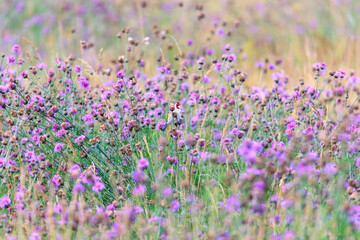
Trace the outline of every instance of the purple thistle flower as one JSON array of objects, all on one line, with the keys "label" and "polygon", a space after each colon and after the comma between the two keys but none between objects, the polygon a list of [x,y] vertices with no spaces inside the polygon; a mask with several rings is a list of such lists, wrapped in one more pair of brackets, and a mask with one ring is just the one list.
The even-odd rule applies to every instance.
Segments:
[{"label": "purple thistle flower", "polygon": [[135,170],[132,175],[132,179],[136,182],[141,184],[145,184],[146,183],[146,179],[142,171],[139,170]]},{"label": "purple thistle flower", "polygon": [[63,208],[61,204],[57,204],[54,208],[54,213],[58,215],[59,214],[62,212],[63,212]]},{"label": "purple thistle flower", "polygon": [[34,231],[33,233],[32,231],[30,238],[29,236],[29,240],[41,240],[41,236],[38,234],[40,233],[38,233]]},{"label": "purple thistle flower", "polygon": [[148,159],[144,158],[140,158],[138,161],[138,165],[141,170],[143,170],[149,167],[149,163]]},{"label": "purple thistle flower", "polygon": [[12,55],[8,57],[7,58],[8,65],[14,65],[16,61],[16,60],[15,56],[12,56]]},{"label": "purple thistle flower", "polygon": [[105,188],[105,186],[102,182],[98,181],[96,181],[92,188],[92,192],[93,191],[97,193],[101,191]]},{"label": "purple thistle flower", "polygon": [[62,183],[62,178],[58,175],[54,175],[51,181],[51,184],[52,182],[57,189]]},{"label": "purple thistle flower", "polygon": [[16,44],[15,43],[11,49],[11,52],[14,53],[20,53],[21,50],[20,45]]},{"label": "purple thistle flower", "polygon": [[73,189],[74,193],[81,193],[85,191],[85,187],[80,183],[78,183],[74,185]]},{"label": "purple thistle flower", "polygon": [[179,201],[174,200],[174,201],[171,202],[171,209],[173,212],[177,212],[179,210],[180,206],[180,205]]},{"label": "purple thistle flower", "polygon": [[0,199],[0,208],[4,208],[3,209],[7,207],[11,204],[11,199],[6,195],[4,196]]},{"label": "purple thistle flower", "polygon": [[193,40],[192,39],[188,39],[186,43],[188,47],[189,46],[192,46],[193,44]]},{"label": "purple thistle flower", "polygon": [[239,156],[244,157],[248,164],[254,164],[257,158],[257,154],[261,152],[263,148],[261,144],[255,141],[253,141],[249,139],[245,139],[243,143],[236,149],[236,152]]},{"label": "purple thistle flower", "polygon": [[212,56],[211,55],[213,54],[213,50],[211,48],[207,48],[206,51],[206,55]]},{"label": "purple thistle flower", "polygon": [[46,67],[47,69],[47,64],[46,64],[42,62],[41,63],[37,63],[36,65],[36,69],[37,68],[41,70],[45,69]]},{"label": "purple thistle flower", "polygon": [[190,87],[189,83],[185,82],[183,82],[182,84],[181,82],[181,87],[180,87],[182,91],[189,91]]},{"label": "purple thistle flower", "polygon": [[221,36],[225,34],[225,30],[222,28],[218,28],[216,32],[217,34],[217,35]]},{"label": "purple thistle flower", "polygon": [[210,78],[206,75],[204,75],[203,79],[202,77],[202,82],[206,83],[210,82]]},{"label": "purple thistle flower", "polygon": [[80,79],[82,80],[79,79],[79,83],[82,88],[86,90],[89,90],[90,89],[90,85],[89,81],[85,78]]},{"label": "purple thistle flower", "polygon": [[133,189],[132,193],[136,196],[142,196],[144,195],[146,191],[146,187],[144,185],[140,185],[134,188]]},{"label": "purple thistle flower", "polygon": [[82,69],[80,65],[76,65],[74,68],[74,72],[78,73],[82,73],[81,72]]},{"label": "purple thistle flower", "polygon": [[85,141],[86,137],[83,135],[82,135],[78,137],[74,140],[75,143],[80,145]]},{"label": "purple thistle flower", "polygon": [[173,193],[172,188],[168,187],[166,187],[162,192],[162,194],[165,198],[170,197],[171,197],[171,196]]},{"label": "purple thistle flower", "polygon": [[256,62],[256,65],[255,63],[256,68],[261,69],[265,67],[265,63],[261,62]]},{"label": "purple thistle flower", "polygon": [[56,134],[57,137],[64,137],[66,135],[67,131],[64,129],[60,129]]},{"label": "purple thistle flower", "polygon": [[333,176],[334,175],[338,172],[338,168],[336,164],[334,163],[327,163],[324,168],[324,173],[329,176]]},{"label": "purple thistle flower", "polygon": [[221,62],[217,62],[215,65],[213,70],[216,72],[221,72],[222,68],[222,63]]},{"label": "purple thistle flower", "polygon": [[270,70],[274,70],[275,69],[275,65],[271,63],[268,64],[268,69]]},{"label": "purple thistle flower", "polygon": [[228,62],[234,62],[238,59],[237,58],[235,54],[229,54],[231,55],[227,55],[226,58]]},{"label": "purple thistle flower", "polygon": [[64,144],[62,143],[56,143],[54,148],[54,152],[57,153],[61,152],[63,150],[64,146]]},{"label": "purple thistle flower", "polygon": [[70,173],[72,178],[75,179],[76,179],[80,176],[81,170],[80,166],[78,164],[74,164],[69,170]]},{"label": "purple thistle flower", "polygon": [[162,130],[166,127],[166,123],[165,120],[161,119],[160,119],[157,124],[156,129],[157,130]]},{"label": "purple thistle flower", "polygon": [[225,209],[229,212],[239,211],[241,206],[240,199],[239,201],[239,196],[237,195],[231,195],[227,200],[226,202]]}]

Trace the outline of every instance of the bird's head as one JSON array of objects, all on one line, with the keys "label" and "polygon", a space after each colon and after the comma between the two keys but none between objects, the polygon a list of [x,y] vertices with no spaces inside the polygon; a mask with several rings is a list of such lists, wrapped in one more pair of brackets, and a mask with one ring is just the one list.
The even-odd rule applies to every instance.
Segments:
[{"label": "bird's head", "polygon": [[175,108],[178,109],[180,109],[181,105],[179,102],[176,102],[175,104]]}]

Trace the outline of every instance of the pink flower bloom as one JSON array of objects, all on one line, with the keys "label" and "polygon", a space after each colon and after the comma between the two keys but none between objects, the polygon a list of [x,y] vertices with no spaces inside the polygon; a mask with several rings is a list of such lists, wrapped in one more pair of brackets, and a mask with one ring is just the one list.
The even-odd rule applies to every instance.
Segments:
[{"label": "pink flower bloom", "polygon": [[58,175],[54,175],[54,176],[51,181],[51,184],[52,182],[57,189],[62,183],[62,178]]},{"label": "pink flower bloom", "polygon": [[80,67],[82,66],[76,65],[74,68],[74,72],[79,73],[81,73],[82,68]]},{"label": "pink flower bloom", "polygon": [[117,73],[117,78],[121,79],[122,78],[125,76],[124,71],[120,71],[118,72]]},{"label": "pink flower bloom", "polygon": [[64,144],[62,143],[56,143],[54,148],[54,152],[57,153],[61,152],[63,150],[64,146]]},{"label": "pink flower bloom", "polygon": [[41,70],[47,68],[47,65],[44,63],[38,63],[37,65],[36,63],[36,68],[40,69]]},{"label": "pink flower bloom", "polygon": [[80,85],[83,89],[88,90],[90,89],[90,84],[87,78],[85,77],[79,77],[78,81]]},{"label": "pink flower bloom", "polygon": [[8,63],[8,65],[14,65],[16,61],[16,60],[15,56],[11,56],[13,55],[9,56],[7,59]]},{"label": "pink flower bloom", "polygon": [[146,193],[146,187],[144,185],[140,185],[134,188],[133,189],[132,193],[136,196],[140,196],[144,195],[145,191]]},{"label": "pink flower bloom", "polygon": [[0,199],[0,208],[4,208],[8,207],[11,203],[11,199],[6,195],[4,196]]},{"label": "pink flower bloom", "polygon": [[171,202],[171,208],[173,212],[177,212],[178,211],[180,207],[180,203],[177,201],[175,200]]},{"label": "pink flower bloom", "polygon": [[11,50],[11,52],[16,53],[20,53],[21,49],[19,45],[17,44],[13,45],[13,46]]},{"label": "pink flower bloom", "polygon": [[149,167],[149,163],[148,159],[144,158],[140,158],[138,162],[138,165],[141,170],[143,170]]},{"label": "pink flower bloom", "polygon": [[105,187],[103,183],[99,181],[96,181],[92,188],[92,192],[93,191],[97,193],[104,189]]}]

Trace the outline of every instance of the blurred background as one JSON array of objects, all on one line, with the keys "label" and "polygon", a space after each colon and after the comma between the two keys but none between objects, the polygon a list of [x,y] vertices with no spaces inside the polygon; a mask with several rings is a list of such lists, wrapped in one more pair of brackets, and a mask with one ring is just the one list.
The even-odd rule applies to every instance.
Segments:
[{"label": "blurred background", "polygon": [[[136,0],[132,1],[114,0],[61,0],[57,1],[47,0],[3,0],[0,15],[0,30],[1,34],[0,53],[9,54],[12,45],[17,43],[31,56],[38,50],[42,60],[55,63],[55,57],[65,58],[71,54],[76,57],[81,55],[81,40],[86,41],[91,47],[86,54],[86,61],[93,66],[100,64],[105,68],[121,55],[125,55],[128,44],[128,36],[142,43],[145,37],[149,37],[149,45],[144,44],[132,54],[148,59],[145,70],[148,75],[156,72],[156,58],[163,54],[168,57],[167,61],[173,63],[171,57],[177,55],[179,47],[184,54],[191,52],[197,57],[202,56],[207,48],[213,52],[212,56],[221,56],[225,44],[230,42],[233,51],[238,57],[237,63],[241,69],[245,69],[252,76],[257,76],[256,62],[274,61],[280,57],[283,59],[283,69],[295,83],[299,78],[312,79],[312,63],[317,62],[325,62],[332,71],[340,69],[347,71],[354,69],[359,65],[359,31],[360,1],[356,0],[256,0],[252,1],[242,0],[208,0],[204,1],[182,0],[165,1],[159,0]],[[125,28],[131,29],[119,39],[116,35]],[[193,46],[186,45],[188,38],[193,40]],[[99,51],[102,56],[99,61]]]}]

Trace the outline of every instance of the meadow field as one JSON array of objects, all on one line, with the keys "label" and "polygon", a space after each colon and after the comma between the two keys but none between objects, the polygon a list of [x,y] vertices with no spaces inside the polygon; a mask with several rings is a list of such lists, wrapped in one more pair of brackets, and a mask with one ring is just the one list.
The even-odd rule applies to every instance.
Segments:
[{"label": "meadow field", "polygon": [[2,0],[0,16],[0,239],[12,240],[69,239],[189,239],[234,240],[360,239],[360,80],[360,1],[356,0],[130,0]]}]

